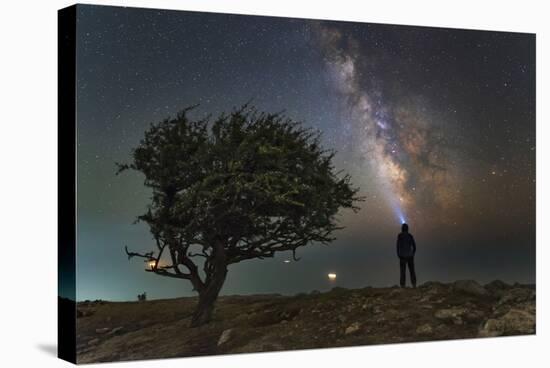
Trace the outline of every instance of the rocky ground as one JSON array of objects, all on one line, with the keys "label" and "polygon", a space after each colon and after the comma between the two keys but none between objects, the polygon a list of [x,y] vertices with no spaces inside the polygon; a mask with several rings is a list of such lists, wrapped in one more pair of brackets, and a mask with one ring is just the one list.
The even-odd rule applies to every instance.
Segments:
[{"label": "rocky ground", "polygon": [[351,289],[335,288],[328,292],[314,292],[292,296],[268,295],[240,296],[225,296],[219,298],[214,319],[209,325],[195,328],[189,328],[190,317],[196,302],[196,298],[185,298],[139,302],[80,302],[77,306],[77,346],[79,363],[253,352],[363,345],[528,334],[535,334],[535,287],[527,285],[508,285],[498,280],[483,286],[473,281],[458,281],[451,284],[428,282],[415,289],[387,288],[375,288]]}]

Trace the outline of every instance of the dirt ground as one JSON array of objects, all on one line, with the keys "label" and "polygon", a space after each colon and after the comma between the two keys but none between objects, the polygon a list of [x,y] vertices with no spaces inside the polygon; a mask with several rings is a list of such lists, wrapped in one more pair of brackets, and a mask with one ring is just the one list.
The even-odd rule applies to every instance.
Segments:
[{"label": "dirt ground", "polygon": [[77,336],[77,361],[82,363],[257,352],[334,347],[497,336],[535,333],[535,288],[531,285],[508,285],[498,281],[483,286],[473,281],[458,281],[450,284],[428,282],[415,289],[407,288],[376,288],[350,289],[336,288],[326,293],[314,292],[292,296],[269,295],[223,296],[218,299],[213,321],[205,326],[189,328],[190,319],[197,298],[184,298],[135,302],[115,302],[99,301],[78,303]]}]

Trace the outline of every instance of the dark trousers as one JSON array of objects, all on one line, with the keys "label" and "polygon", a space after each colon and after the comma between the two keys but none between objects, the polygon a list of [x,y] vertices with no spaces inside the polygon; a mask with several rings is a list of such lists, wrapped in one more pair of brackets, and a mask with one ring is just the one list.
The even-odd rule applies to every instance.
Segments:
[{"label": "dark trousers", "polygon": [[410,274],[411,284],[416,287],[416,277],[414,263],[414,257],[400,257],[400,284],[403,288],[404,287],[406,283],[406,268],[408,264],[408,266]]}]

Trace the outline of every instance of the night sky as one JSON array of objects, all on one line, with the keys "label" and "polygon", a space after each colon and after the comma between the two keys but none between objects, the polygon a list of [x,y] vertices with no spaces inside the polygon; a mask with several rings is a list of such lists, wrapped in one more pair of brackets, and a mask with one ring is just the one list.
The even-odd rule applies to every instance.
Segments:
[{"label": "night sky", "polygon": [[[475,279],[483,283],[497,278],[509,282],[535,283],[535,35],[525,34],[281,18],[79,5],[77,25],[77,299],[132,300],[144,290],[151,299],[193,295],[189,283],[143,272],[143,262],[125,257],[124,245],[139,252],[155,249],[146,224],[132,224],[136,217],[144,212],[150,193],[143,185],[143,176],[134,172],[116,176],[115,162],[129,162],[130,155],[148,127],[192,104],[200,104],[191,116],[216,115],[250,101],[260,110],[285,113],[291,118],[322,132],[325,146],[336,150],[335,166],[352,175],[352,181],[366,199],[358,213],[342,211],[339,219],[345,228],[334,234],[338,239],[329,246],[313,244],[297,251],[301,261],[285,263],[292,255],[283,253],[273,259],[248,261],[232,266],[221,294],[279,293],[288,294],[334,287],[388,286],[398,284],[398,264],[394,243],[402,221],[407,221],[418,245],[416,260],[419,283],[430,280]],[[337,272],[337,281],[328,281],[327,272]]]}]

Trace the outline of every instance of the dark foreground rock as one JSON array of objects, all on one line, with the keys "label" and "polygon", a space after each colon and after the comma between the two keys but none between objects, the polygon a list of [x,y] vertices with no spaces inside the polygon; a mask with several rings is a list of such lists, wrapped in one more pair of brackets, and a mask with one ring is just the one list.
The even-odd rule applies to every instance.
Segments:
[{"label": "dark foreground rock", "polygon": [[220,354],[347,346],[527,334],[535,334],[535,288],[531,285],[508,285],[498,280],[483,286],[474,281],[458,281],[451,284],[432,282],[426,283],[415,289],[385,288],[343,289],[336,288],[328,292],[318,292],[293,296],[270,295],[228,296],[219,298],[213,322],[205,326],[190,329],[189,324],[196,298],[185,298],[139,302],[124,302],[78,303],[77,335],[78,363]]}]

